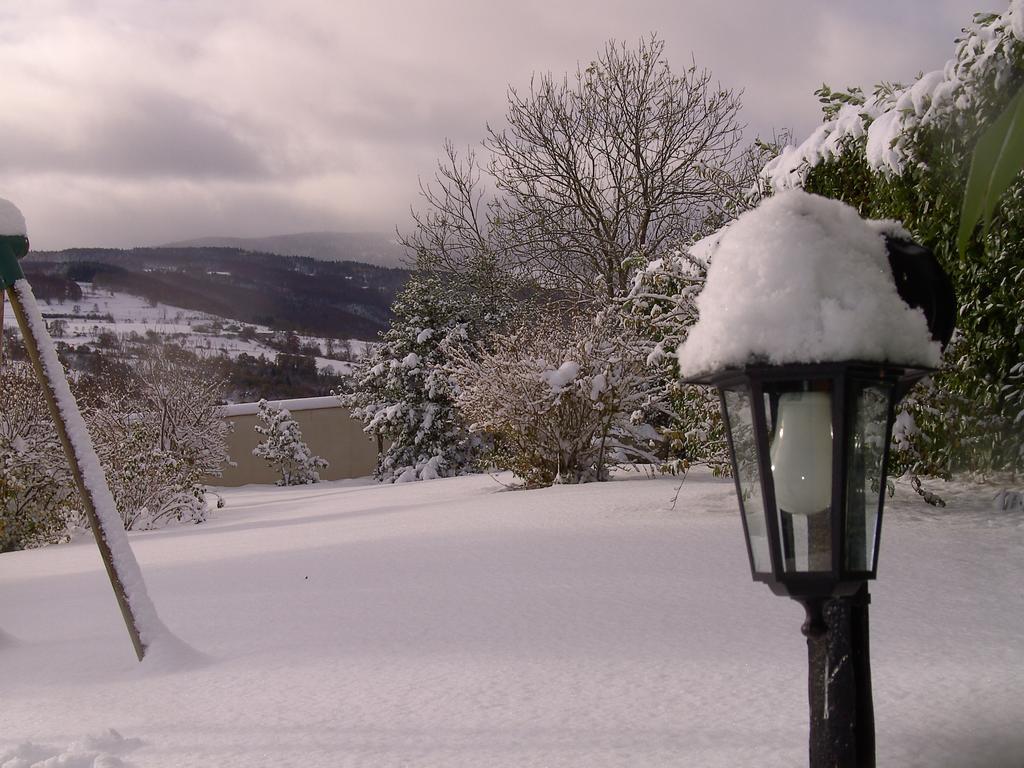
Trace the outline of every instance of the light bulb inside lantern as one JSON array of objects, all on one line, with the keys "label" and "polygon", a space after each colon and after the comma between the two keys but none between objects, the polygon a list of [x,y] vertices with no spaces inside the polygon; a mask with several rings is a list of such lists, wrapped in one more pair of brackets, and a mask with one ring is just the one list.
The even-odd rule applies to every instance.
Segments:
[{"label": "light bulb inside lantern", "polygon": [[822,511],[830,506],[832,489],[832,439],[831,396],[826,392],[795,392],[779,395],[777,423],[770,450],[776,502],[779,509],[793,514],[808,515]]}]

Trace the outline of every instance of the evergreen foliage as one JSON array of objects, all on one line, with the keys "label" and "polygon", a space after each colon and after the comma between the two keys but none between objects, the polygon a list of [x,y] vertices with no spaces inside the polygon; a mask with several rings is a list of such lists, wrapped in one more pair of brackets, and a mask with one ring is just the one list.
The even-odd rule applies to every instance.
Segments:
[{"label": "evergreen foliage", "polygon": [[621,321],[634,338],[648,371],[646,396],[641,413],[645,421],[658,431],[664,444],[660,467],[669,472],[685,471],[692,463],[706,463],[717,475],[730,473],[730,461],[718,397],[711,388],[684,384],[681,380],[675,352],[698,317],[695,300],[703,288],[708,265],[705,253],[708,240],[693,247],[675,250],[651,262],[635,273],[631,289],[619,307]]},{"label": "evergreen foliage", "polygon": [[956,334],[930,386],[919,388],[905,403],[896,429],[893,471],[948,477],[951,472],[965,470],[983,474],[1019,472],[1024,465],[1024,393],[1021,388],[1024,340],[1024,183],[1019,173],[999,199],[987,231],[974,230],[958,249],[958,226],[971,154],[980,134],[1001,114],[1024,79],[1024,42],[1013,32],[1012,10],[1005,15],[978,15],[943,72],[926,75],[908,88],[884,83],[868,98],[858,91],[837,94],[826,87],[819,94],[825,104],[826,122],[816,143],[790,151],[765,173],[777,185],[800,184],[808,191],[846,201],[866,217],[899,219],[918,241],[932,250],[951,277],[960,303]]},{"label": "evergreen foliage", "polygon": [[354,376],[353,392],[340,398],[352,411],[352,417],[362,421],[366,433],[376,436],[382,449],[377,472],[378,478],[389,483],[456,475],[472,471],[487,439],[471,433],[455,405],[457,389],[449,366],[456,350],[469,349],[503,324],[513,308],[495,292],[495,301],[486,305],[456,291],[445,277],[417,271],[400,294],[392,308],[394,319],[379,348],[361,363]]},{"label": "evergreen foliage", "polygon": [[301,429],[288,410],[273,405],[262,399],[258,405],[256,432],[265,438],[253,451],[253,455],[265,459],[282,477],[275,483],[280,486],[288,486],[319,483],[320,479],[318,470],[328,468],[328,462],[319,456],[313,455],[302,437]]}]

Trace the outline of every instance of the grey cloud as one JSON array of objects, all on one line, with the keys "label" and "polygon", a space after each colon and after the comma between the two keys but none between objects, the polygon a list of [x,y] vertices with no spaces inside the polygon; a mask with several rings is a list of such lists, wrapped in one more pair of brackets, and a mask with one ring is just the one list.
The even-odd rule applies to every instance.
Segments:
[{"label": "grey cloud", "polygon": [[114,113],[94,134],[102,137],[93,156],[98,166],[117,174],[147,176],[163,176],[255,178],[267,175],[267,168],[260,154],[231,132],[231,121],[209,113],[197,105],[167,94],[150,92],[136,94],[126,102],[120,114]]},{"label": "grey cloud", "polygon": [[329,195],[324,195],[322,201],[294,198],[286,184],[239,186],[233,183],[213,181],[199,186],[178,181],[149,182],[140,180],[114,181],[107,179],[82,180],[61,175],[52,183],[45,181],[11,187],[8,196],[17,203],[25,215],[32,247],[43,250],[79,246],[129,247],[135,245],[155,245],[172,241],[228,233],[249,236],[262,236],[298,231],[358,229],[360,222],[331,208]]},{"label": "grey cloud", "polygon": [[[268,167],[261,154],[233,133],[230,121],[213,114],[199,105],[170,94],[148,91],[114,95],[100,117],[79,122],[73,144],[51,134],[46,126],[26,127],[24,123],[13,125],[0,123],[0,165],[9,172],[43,173],[49,172],[78,173],[110,177],[151,178],[157,177],[258,179],[268,175]],[[20,120],[31,123],[32,116],[19,115]]]},{"label": "grey cloud", "polygon": [[338,112],[331,116],[330,125],[336,129],[340,139],[372,140],[376,143],[428,148],[436,152],[440,151],[444,138],[474,142],[484,138],[486,121],[494,122],[503,113],[503,90],[499,90],[498,97],[489,99],[454,93],[440,93],[425,97],[392,91],[374,92],[367,89],[358,99],[359,109],[354,109],[342,104]]},{"label": "grey cloud", "polygon": [[9,103],[0,116],[0,196],[16,199],[39,228],[33,240],[42,245],[153,243],[207,235],[253,236],[318,229],[392,229],[406,224],[409,207],[417,205],[417,176],[429,178],[446,136],[461,147],[482,140],[486,123],[501,124],[508,84],[525,88],[533,72],[569,72],[593,59],[608,39],[634,41],[656,30],[675,69],[682,69],[693,57],[729,87],[745,90],[743,117],[755,134],[791,126],[800,140],[821,118],[814,90],[824,80],[837,87],[912,77],[916,70],[940,66],[953,51],[953,39],[974,11],[972,0],[862,0],[858,4],[791,0],[781,4],[752,0],[671,2],[662,0],[487,3],[464,0],[337,2],[330,0],[235,0],[140,3],[129,0],[49,0],[64,11],[59,25],[34,3],[19,4],[7,21],[0,11],[0,56]]}]

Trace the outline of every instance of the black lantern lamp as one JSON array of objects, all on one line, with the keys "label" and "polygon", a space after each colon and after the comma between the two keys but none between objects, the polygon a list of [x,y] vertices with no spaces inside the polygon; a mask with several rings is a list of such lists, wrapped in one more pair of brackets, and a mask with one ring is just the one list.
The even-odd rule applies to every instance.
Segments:
[{"label": "black lantern lamp", "polygon": [[[687,381],[716,387],[719,391],[753,579],[766,583],[775,594],[792,597],[804,605],[807,615],[803,628],[809,647],[811,724],[810,751],[812,766],[874,766],[874,736],[867,626],[867,581],[876,578],[886,482],[886,465],[897,403],[932,369],[890,363],[853,360],[775,365],[751,364],[712,371]],[[945,347],[952,335],[957,305],[950,282],[930,252],[912,242],[886,237],[889,262],[900,298],[924,312],[932,338]],[[825,615],[829,606],[838,606],[840,618],[830,622]]]},{"label": "black lantern lamp", "polygon": [[803,600],[853,594],[865,580],[875,578],[886,480],[885,468],[896,403],[929,370],[882,364],[846,362],[774,366],[752,365],[713,373],[694,381],[719,388],[753,578],[766,583],[774,593]]},{"label": "black lantern lamp", "polygon": [[[720,394],[752,574],[776,593],[805,601],[853,594],[876,575],[886,480],[886,467],[896,405],[917,381],[930,373],[932,369],[880,362],[844,361],[732,367],[695,377],[688,382],[715,386]],[[945,346],[952,335],[956,306],[951,284],[930,252],[911,242],[886,237],[890,264],[901,299],[925,312],[933,338]]]}]

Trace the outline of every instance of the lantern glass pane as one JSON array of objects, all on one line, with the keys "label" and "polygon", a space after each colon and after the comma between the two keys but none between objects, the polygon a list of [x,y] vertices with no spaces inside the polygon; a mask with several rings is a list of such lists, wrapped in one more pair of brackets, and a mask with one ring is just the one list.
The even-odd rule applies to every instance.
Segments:
[{"label": "lantern glass pane", "polygon": [[771,573],[771,563],[760,474],[758,464],[756,436],[749,392],[745,390],[725,390],[724,396],[735,458],[735,469],[741,508],[744,517],[752,558],[752,568],[755,573]]},{"label": "lantern glass pane", "polygon": [[772,478],[778,516],[784,571],[796,573],[832,571],[832,545],[831,522],[833,440],[831,380],[790,382],[772,385],[766,392]]},{"label": "lantern glass pane", "polygon": [[852,388],[852,414],[849,427],[848,478],[846,493],[846,571],[872,571],[874,566],[880,503],[884,489],[884,456],[887,435],[890,388],[876,385],[854,384]]}]

